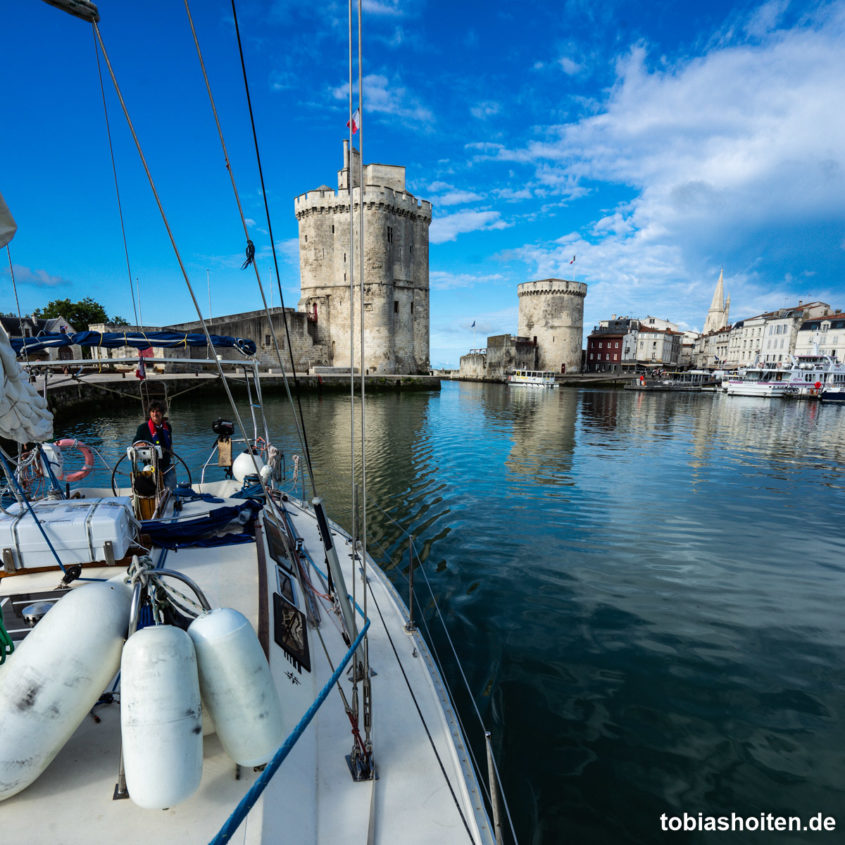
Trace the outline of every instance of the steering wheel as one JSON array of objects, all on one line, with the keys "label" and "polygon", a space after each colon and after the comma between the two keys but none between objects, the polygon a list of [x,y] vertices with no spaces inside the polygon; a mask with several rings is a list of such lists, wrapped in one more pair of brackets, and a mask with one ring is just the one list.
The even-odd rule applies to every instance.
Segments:
[{"label": "steering wheel", "polygon": [[[125,452],[115,464],[112,471],[111,480],[111,488],[115,496],[118,495],[117,491],[118,487],[116,480],[118,476],[125,478],[126,482],[125,486],[131,486],[131,472],[127,470],[121,470],[120,467],[123,462],[128,460],[128,456]],[[176,453],[171,451],[171,459],[177,461],[184,468],[188,481],[189,485],[193,483],[189,467]],[[138,441],[132,446],[141,445],[149,447],[153,445],[146,441]]]}]

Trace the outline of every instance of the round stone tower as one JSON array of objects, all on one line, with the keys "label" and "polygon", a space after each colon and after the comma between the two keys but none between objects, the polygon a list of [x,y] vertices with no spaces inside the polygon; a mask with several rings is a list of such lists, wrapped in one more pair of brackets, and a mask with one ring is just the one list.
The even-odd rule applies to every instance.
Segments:
[{"label": "round stone tower", "polygon": [[518,284],[519,309],[518,334],[533,340],[537,346],[537,369],[558,372],[578,372],[580,368],[583,330],[583,307],[587,289],[587,284],[561,279],[547,279]]},{"label": "round stone tower", "polygon": [[[405,167],[371,164],[364,166],[364,308],[365,368],[371,373],[423,373],[429,371],[429,228],[431,221],[431,203],[418,200],[405,190]],[[308,313],[311,327],[328,350],[330,366],[345,367],[350,366],[350,277],[354,278],[353,310],[354,366],[360,368],[359,211],[361,198],[359,153],[344,140],[344,168],[338,172],[338,192],[325,185],[295,198],[295,209],[299,227],[301,290],[299,310]],[[354,211],[354,231],[350,248],[349,186],[351,180]]]}]

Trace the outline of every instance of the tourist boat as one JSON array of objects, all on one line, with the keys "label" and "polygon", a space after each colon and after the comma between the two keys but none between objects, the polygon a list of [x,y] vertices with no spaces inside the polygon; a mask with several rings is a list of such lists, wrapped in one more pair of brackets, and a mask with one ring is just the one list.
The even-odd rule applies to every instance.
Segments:
[{"label": "tourist boat", "polygon": [[845,372],[836,372],[833,376],[822,389],[820,393],[820,401],[826,403],[840,403],[845,402]]},{"label": "tourist boat", "polygon": [[[6,493],[0,512],[0,818],[9,841],[80,843],[130,842],[492,842],[501,841],[498,780],[488,732],[480,735],[494,787],[482,787],[472,752],[437,664],[410,611],[366,549],[366,497],[357,500],[359,532],[353,537],[332,522],[315,488],[306,440],[300,478],[286,478],[264,414],[257,362],[247,342],[229,343],[239,357],[175,358],[180,366],[208,366],[218,373],[231,404],[232,422],[216,420],[213,454],[202,468],[182,468],[174,491],[162,484],[160,448],[142,441],[131,443],[112,470],[112,488],[84,486],[91,450],[74,440],[54,441],[51,416],[0,328],[3,393],[0,397],[0,437],[19,443],[17,454],[0,453]],[[235,367],[248,384],[252,430],[248,432],[223,375]],[[96,8],[83,0],[50,0],[68,4],[96,25]],[[224,480],[205,481],[205,468],[213,459],[228,472]],[[71,450],[86,457],[83,468],[70,473],[65,466]],[[155,346],[156,339],[122,336],[119,345]],[[15,229],[0,218],[0,247],[7,245]],[[219,342],[205,331],[197,342],[209,350]]]},{"label": "tourist boat", "polygon": [[725,392],[729,395],[769,398],[782,397],[789,391],[790,369],[779,366],[758,366],[745,368],[723,382]]},{"label": "tourist boat", "polygon": [[793,356],[789,364],[766,364],[747,368],[736,376],[728,378],[726,392],[733,395],[776,397],[818,397],[828,384],[833,385],[837,377],[845,375],[845,364],[839,363],[835,357],[813,353]]},{"label": "tourist boat", "polygon": [[793,357],[788,381],[791,393],[801,396],[819,396],[829,385],[833,385],[837,378],[845,377],[845,365],[837,360],[834,356],[822,355],[817,352],[798,355]]},{"label": "tourist boat", "polygon": [[554,388],[557,386],[556,375],[554,372],[546,371],[522,370],[516,370],[508,375],[507,383],[512,386],[523,386],[537,388]]}]

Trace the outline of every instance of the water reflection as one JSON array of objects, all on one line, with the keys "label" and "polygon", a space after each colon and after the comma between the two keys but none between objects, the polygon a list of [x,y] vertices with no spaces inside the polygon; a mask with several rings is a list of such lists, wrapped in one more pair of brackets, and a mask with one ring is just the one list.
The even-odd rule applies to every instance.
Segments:
[{"label": "water reflection", "polygon": [[[408,540],[392,519],[414,534],[453,639],[460,644],[474,699],[492,728],[522,842],[662,842],[658,820],[661,812],[827,814],[845,818],[841,749],[845,744],[844,618],[837,597],[845,593],[845,539],[839,529],[844,516],[845,408],[702,394],[648,394],[631,391],[518,391],[495,385],[444,383],[441,393],[372,396],[368,411],[367,461],[373,505],[368,513],[374,549],[384,554],[393,580],[402,591]],[[348,397],[308,397],[303,404],[319,485],[333,517],[348,527],[351,499]],[[226,410],[197,402],[172,410],[178,448],[205,455],[213,437],[208,424]],[[104,446],[130,436],[138,420],[103,417],[67,432]],[[299,451],[288,412],[271,400],[272,431],[289,455]],[[431,629],[436,649],[449,653],[442,631]],[[459,681],[454,661],[446,661],[447,678]],[[424,621],[433,623],[431,602],[422,608]],[[468,715],[471,703],[458,696],[459,711]]]}]

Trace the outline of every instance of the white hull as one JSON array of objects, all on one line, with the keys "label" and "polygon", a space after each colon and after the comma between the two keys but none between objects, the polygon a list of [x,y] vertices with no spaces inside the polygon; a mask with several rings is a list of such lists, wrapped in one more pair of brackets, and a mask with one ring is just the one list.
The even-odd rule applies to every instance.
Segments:
[{"label": "white hull", "polygon": [[[373,750],[378,779],[354,782],[345,759],[352,746],[350,726],[335,688],[231,841],[246,842],[336,843],[340,841],[379,842],[494,841],[462,733],[441,677],[420,634],[406,632],[407,610],[380,569],[368,563],[367,598],[369,657],[373,673]],[[202,779],[194,796],[164,812],[142,809],[129,800],[112,800],[120,761],[120,705],[116,702],[96,706],[97,721],[87,716],[55,759],[32,785],[0,804],[4,833],[12,841],[79,843],[210,842],[258,776],[255,771],[237,768],[214,733],[204,736]],[[258,542],[204,549],[188,548],[166,554],[165,567],[178,569],[198,584],[213,606],[233,607],[250,619],[267,651],[274,684],[281,700],[285,735],[295,728],[348,649],[337,635],[338,620],[320,599],[320,628],[307,628],[310,671],[278,645],[275,634],[281,621],[275,610],[287,572],[275,563],[259,528]],[[322,563],[324,556],[314,512],[295,500],[282,503],[291,526],[311,561]],[[58,570],[18,574],[0,579],[0,602],[14,594],[54,590]],[[359,568],[352,568],[350,539],[333,525],[334,539],[348,590],[363,607],[365,585]],[[117,567],[85,568],[86,578],[112,578],[120,571]],[[207,503],[186,503],[182,516],[209,512]],[[289,579],[299,611],[308,611],[295,578]],[[351,683],[345,671],[339,682],[351,699]],[[11,657],[0,669],[0,681],[15,665]],[[220,494],[222,481],[205,489]],[[311,566],[310,577],[316,586],[320,576]],[[319,641],[318,630],[323,634],[328,655]]]},{"label": "white hull", "polygon": [[732,380],[727,382],[725,391],[728,395],[762,397],[763,398],[774,398],[784,396],[788,391],[787,385],[781,382],[772,383],[760,382],[750,382],[739,380],[736,381]]}]

